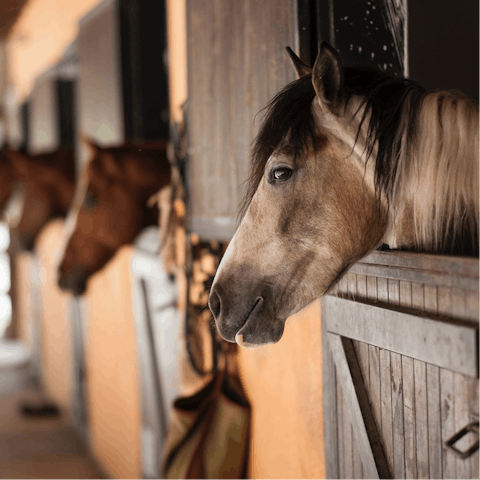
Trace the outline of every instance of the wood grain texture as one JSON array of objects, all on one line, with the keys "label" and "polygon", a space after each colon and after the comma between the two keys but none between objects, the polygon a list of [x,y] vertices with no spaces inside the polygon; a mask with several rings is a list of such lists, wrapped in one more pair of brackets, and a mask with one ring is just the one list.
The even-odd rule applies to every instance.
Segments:
[{"label": "wood grain texture", "polygon": [[[387,252],[375,252],[355,266],[338,285],[344,299],[325,299],[323,303],[326,326],[330,332],[352,338],[360,370],[366,379],[366,387],[376,422],[381,432],[383,448],[395,478],[478,478],[478,452],[464,461],[445,448],[444,444],[452,435],[472,421],[473,413],[478,411],[478,343],[478,260],[449,257]],[[391,310],[413,315],[411,324],[402,316],[401,326],[391,338],[396,339],[388,348],[381,339],[392,333],[389,317]],[[447,330],[452,327],[470,329],[463,339],[474,342],[466,348]],[[465,349],[470,352],[463,358],[472,365],[464,371],[464,366],[455,363]],[[472,435],[457,442],[457,447],[464,450],[472,444]],[[427,317],[433,323],[421,334],[415,331]],[[411,339],[409,348],[399,347],[398,339]],[[446,327],[443,344],[435,331]],[[435,359],[425,355],[425,351],[438,350]],[[416,352],[407,350],[420,339]],[[337,412],[338,418],[344,418],[345,413]],[[344,401],[339,408],[346,408]],[[449,362],[442,360],[449,356]]]},{"label": "wood grain texture", "polygon": [[[188,71],[189,110],[188,114],[190,153],[188,174],[192,219],[228,219],[234,224],[244,192],[248,169],[250,148],[261,122],[261,115],[255,116],[277,92],[296,77],[284,49],[288,45],[295,49],[297,42],[295,1],[271,0],[267,2],[224,0],[188,0],[187,5]],[[232,234],[226,231],[224,237]]]}]

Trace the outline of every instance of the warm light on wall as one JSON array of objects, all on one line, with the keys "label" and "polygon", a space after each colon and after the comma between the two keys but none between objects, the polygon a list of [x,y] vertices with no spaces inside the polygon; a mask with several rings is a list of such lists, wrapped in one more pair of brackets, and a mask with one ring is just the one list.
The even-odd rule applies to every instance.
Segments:
[{"label": "warm light on wall", "polygon": [[10,242],[9,230],[5,223],[0,223],[0,338],[2,338],[11,321],[12,309],[12,303],[9,295],[8,294],[11,285],[10,278],[10,264],[8,255],[5,253],[9,246]]},{"label": "warm light on wall", "polygon": [[30,0],[24,9],[9,36],[7,46],[10,80],[14,87],[17,98],[21,102],[30,92],[36,77],[56,63],[61,57],[66,48],[78,36],[78,20],[97,4],[100,0]]}]

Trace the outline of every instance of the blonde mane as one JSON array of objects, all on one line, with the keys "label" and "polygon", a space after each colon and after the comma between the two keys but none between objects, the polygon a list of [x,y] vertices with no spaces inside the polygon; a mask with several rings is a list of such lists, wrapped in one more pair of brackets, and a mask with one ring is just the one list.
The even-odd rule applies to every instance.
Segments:
[{"label": "blonde mane", "polygon": [[[427,92],[417,111],[414,121],[413,130],[406,124],[402,130],[401,147],[399,154],[397,178],[393,189],[392,206],[396,211],[411,212],[411,218],[415,250],[447,253],[450,245],[452,249],[455,242],[470,244],[478,250],[479,183],[479,115],[478,105],[461,93],[453,91]],[[404,107],[408,109],[408,101]]]}]

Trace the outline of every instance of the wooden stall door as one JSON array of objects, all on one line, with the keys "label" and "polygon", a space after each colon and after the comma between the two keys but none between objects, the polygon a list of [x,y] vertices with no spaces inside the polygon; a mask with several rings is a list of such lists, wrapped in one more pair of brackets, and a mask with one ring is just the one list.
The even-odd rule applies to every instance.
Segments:
[{"label": "wooden stall door", "polygon": [[[188,135],[189,139],[188,180],[191,213],[190,229],[205,240],[230,241],[235,230],[238,209],[244,192],[251,145],[261,122],[261,111],[272,97],[297,77],[285,51],[286,45],[299,52],[303,40],[309,41],[308,31],[299,28],[300,6],[305,7],[308,2],[293,0],[244,1],[230,0],[188,0],[187,5],[188,92]],[[300,314],[288,320],[284,336],[278,345],[256,349],[240,350],[238,359],[241,377],[252,406],[252,433],[250,453],[250,476],[254,478],[324,478],[322,393],[321,326],[319,306],[317,302]]]},{"label": "wooden stall door", "polygon": [[141,464],[140,439],[141,417],[140,386],[136,332],[133,317],[131,278],[131,262],[133,247],[125,246],[119,250],[113,259],[89,281],[86,297],[86,345],[85,349],[88,408],[91,448],[99,463],[111,478],[142,478]]},{"label": "wooden stall door", "polygon": [[479,450],[463,459],[445,443],[464,427],[477,425],[477,433],[471,432],[453,445],[460,451],[467,451],[478,439],[478,259],[461,258],[405,253],[375,252],[356,264],[338,285],[335,295],[325,297],[322,301],[324,329],[324,399],[327,476],[331,478],[479,478]]},{"label": "wooden stall door", "polygon": [[57,220],[51,222],[42,230],[36,244],[36,255],[40,264],[41,306],[40,310],[41,326],[41,357],[42,365],[41,378],[47,394],[69,417],[71,413],[71,399],[73,391],[73,363],[72,353],[73,341],[70,326],[70,296],[60,290],[57,284],[57,275],[55,267],[56,258],[62,241],[63,221]]}]

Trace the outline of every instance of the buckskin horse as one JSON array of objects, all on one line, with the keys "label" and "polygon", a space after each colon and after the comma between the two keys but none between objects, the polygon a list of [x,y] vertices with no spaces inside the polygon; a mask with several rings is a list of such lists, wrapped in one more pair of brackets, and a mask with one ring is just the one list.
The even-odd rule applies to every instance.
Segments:
[{"label": "buckskin horse", "polygon": [[287,48],[300,78],[286,87],[270,103],[254,145],[243,217],[219,267],[210,293],[209,304],[219,331],[224,339],[245,347],[278,342],[282,336],[287,318],[327,292],[355,262],[382,244],[397,249],[412,249],[423,252],[478,255],[478,105],[459,92],[443,91],[428,92],[411,80],[392,77],[374,69],[343,67],[338,52],[323,41],[312,70]]},{"label": "buckskin horse", "polygon": [[[41,230],[50,219],[57,217],[64,217],[69,209],[75,189],[75,165],[73,151],[61,148],[53,152],[34,155],[28,155],[12,149],[4,148],[3,152],[9,163],[3,166],[8,179],[9,188],[6,195],[4,195],[4,186],[1,187],[1,198],[0,209],[4,208],[8,200],[21,189],[21,200],[23,204],[17,220],[13,226],[18,233],[20,245],[27,250],[33,250],[36,239]],[[2,184],[6,183],[3,177]]]},{"label": "buckskin horse", "polygon": [[65,244],[58,270],[58,282],[60,287],[77,295],[83,294],[86,288],[87,280],[110,260],[121,246],[131,243],[140,231],[147,226],[157,224],[157,215],[147,204],[148,198],[170,183],[171,170],[166,151],[166,141],[140,145],[126,145],[119,147],[102,148],[89,140],[93,155],[78,182],[74,200],[65,225]]}]

